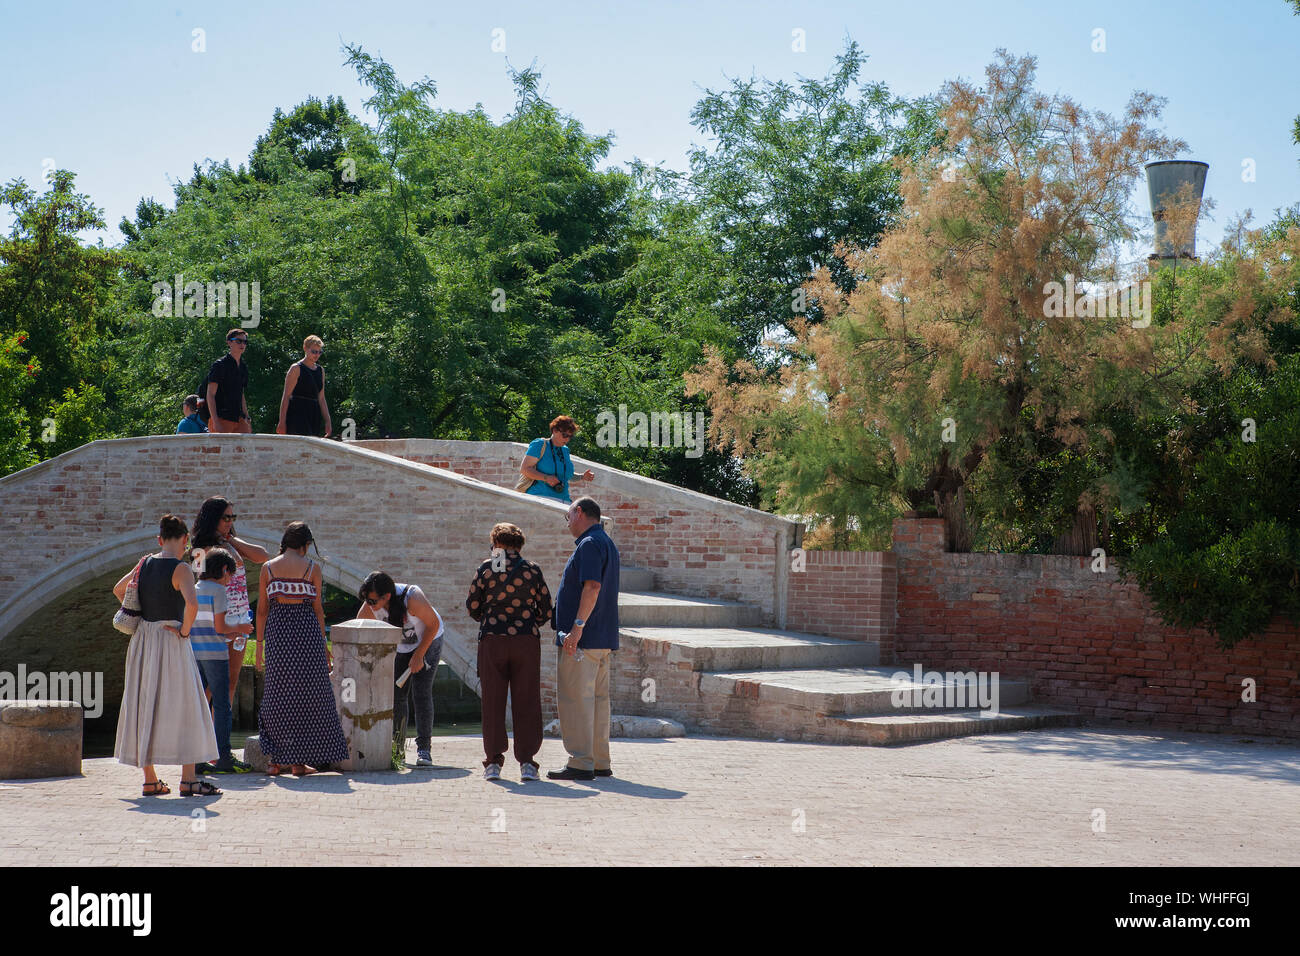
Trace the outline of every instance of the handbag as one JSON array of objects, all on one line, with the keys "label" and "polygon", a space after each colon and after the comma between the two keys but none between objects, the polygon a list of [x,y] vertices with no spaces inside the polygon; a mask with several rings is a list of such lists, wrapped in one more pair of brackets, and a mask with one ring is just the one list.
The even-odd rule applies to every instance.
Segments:
[{"label": "handbag", "polygon": [[127,587],[120,607],[113,617],[112,624],[118,631],[133,636],[141,619],[142,611],[138,594],[138,583],[140,571],[147,556],[141,558],[137,564]]},{"label": "handbag", "polygon": [[[528,477],[521,473],[516,482],[514,487],[514,491],[526,493],[536,480]],[[553,462],[557,454],[548,437],[546,440],[546,448],[552,456]],[[555,468],[556,476],[564,480],[564,476],[561,473],[562,469],[559,463],[555,461]]]}]

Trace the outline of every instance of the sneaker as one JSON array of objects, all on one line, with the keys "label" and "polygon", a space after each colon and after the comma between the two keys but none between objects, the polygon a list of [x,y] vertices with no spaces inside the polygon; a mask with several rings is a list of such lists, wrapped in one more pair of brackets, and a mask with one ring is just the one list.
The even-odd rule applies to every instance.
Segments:
[{"label": "sneaker", "polygon": [[484,778],[487,780],[494,781],[500,779],[501,765],[494,763],[487,765],[484,770]]},{"label": "sneaker", "polygon": [[196,764],[195,771],[197,775],[205,775],[213,773],[214,769],[214,765],[207,762]]},{"label": "sneaker", "polygon": [[418,767],[430,767],[434,766],[433,762],[431,758],[431,754],[429,750],[418,750],[416,765]]},{"label": "sneaker", "polygon": [[535,763],[527,762],[521,764],[520,777],[521,781],[539,781],[540,779],[538,766]]},{"label": "sneaker", "polygon": [[252,768],[251,765],[232,757],[224,760],[219,760],[214,764],[212,764],[207,772],[213,774],[235,774],[251,772]]}]

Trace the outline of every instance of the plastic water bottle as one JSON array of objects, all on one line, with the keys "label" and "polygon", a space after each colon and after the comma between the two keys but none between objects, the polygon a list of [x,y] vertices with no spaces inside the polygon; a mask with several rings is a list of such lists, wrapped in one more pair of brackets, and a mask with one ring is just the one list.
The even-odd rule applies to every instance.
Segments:
[{"label": "plastic water bottle", "polygon": [[[237,611],[226,614],[226,623],[230,626],[237,626],[243,624],[252,623],[251,608],[240,612]],[[232,646],[235,651],[244,651],[247,641],[247,635],[239,634],[232,640]]]},{"label": "plastic water bottle", "polygon": [[[579,661],[583,660],[585,655],[580,647],[576,647],[574,655],[574,660]],[[567,637],[569,632],[560,631],[558,634],[559,639],[563,642]]]}]

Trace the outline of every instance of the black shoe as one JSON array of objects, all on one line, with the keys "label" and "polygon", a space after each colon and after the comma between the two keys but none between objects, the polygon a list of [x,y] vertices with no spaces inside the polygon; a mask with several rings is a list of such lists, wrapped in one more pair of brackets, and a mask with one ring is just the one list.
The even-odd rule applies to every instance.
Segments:
[{"label": "black shoe", "polygon": [[612,769],[602,769],[598,768],[594,770],[594,775],[597,777],[612,777],[613,775]]},{"label": "black shoe", "polygon": [[214,765],[210,763],[205,762],[197,764],[195,769],[197,775],[206,775],[214,772]]},{"label": "black shoe", "polygon": [[594,779],[596,775],[595,772],[582,770],[569,767],[565,767],[562,771],[548,771],[547,775],[549,779],[560,780],[576,780],[589,781]]}]

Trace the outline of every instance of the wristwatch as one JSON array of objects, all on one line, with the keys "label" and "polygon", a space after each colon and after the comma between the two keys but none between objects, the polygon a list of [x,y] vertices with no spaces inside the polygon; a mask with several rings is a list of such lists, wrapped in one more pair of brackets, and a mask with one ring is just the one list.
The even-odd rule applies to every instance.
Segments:
[{"label": "wristwatch", "polygon": [[583,619],[579,618],[575,618],[573,626],[576,627],[584,627],[586,622]]}]

